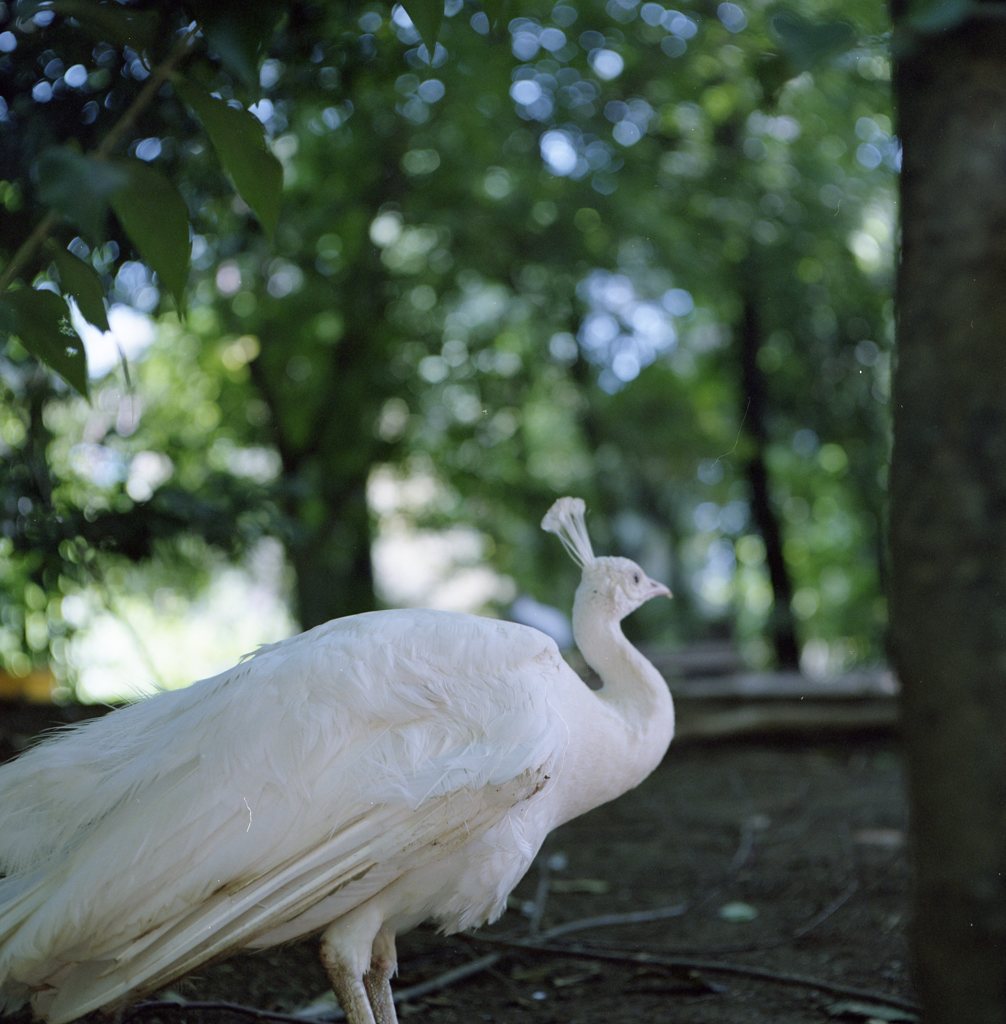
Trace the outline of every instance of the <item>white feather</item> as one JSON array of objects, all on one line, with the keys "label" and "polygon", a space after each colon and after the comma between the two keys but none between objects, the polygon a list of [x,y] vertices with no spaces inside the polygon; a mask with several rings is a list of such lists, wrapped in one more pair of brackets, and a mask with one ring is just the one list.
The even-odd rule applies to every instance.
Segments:
[{"label": "white feather", "polygon": [[[114,713],[49,741],[0,772],[0,857],[7,866],[46,863],[44,897],[0,904],[0,935],[16,931],[0,950],[0,971],[23,972],[41,948],[60,961],[86,945],[93,959],[117,958],[119,945],[198,906],[214,929],[228,929],[243,907],[232,894],[285,879],[273,866],[304,874],[319,860],[328,869],[314,882],[318,890],[364,863],[367,843],[388,834],[408,814],[423,806],[425,816],[409,825],[417,837],[445,795],[505,784],[561,754],[561,727],[548,706],[543,667],[562,663],[551,640],[525,627],[436,612],[390,612],[339,620],[263,650],[225,674]],[[279,900],[262,915],[272,927],[296,914]],[[75,759],[83,763],[87,794],[70,771]],[[223,934],[206,956],[230,944]],[[455,812],[469,814],[467,803],[454,802]],[[246,921],[236,942],[242,942],[251,927]],[[217,892],[226,881],[227,899]]]},{"label": "white feather", "polygon": [[541,525],[542,529],[558,536],[567,552],[580,567],[584,568],[594,562],[595,558],[585,521],[586,506],[581,498],[563,497],[555,501],[543,518]]},{"label": "white feather", "polygon": [[[494,919],[552,827],[632,786],[651,770],[670,741],[666,686],[620,635],[610,606],[587,601],[573,617],[584,655],[613,650],[625,661],[599,667],[614,684],[608,700],[598,700],[567,667],[553,641],[528,626],[433,611],[380,612],[337,620],[259,651],[230,670],[184,690],[160,695],[52,737],[0,771],[0,863],[9,876],[0,881],[0,1009],[32,995],[34,1010],[56,1024],[155,989],[207,961],[246,947],[263,947],[325,928],[333,933],[365,909],[394,933],[430,917],[449,932]],[[626,597],[624,560],[594,559],[579,509],[567,507],[557,520],[564,543],[596,578],[589,593],[614,593],[629,608],[653,593]],[[620,707],[619,675],[640,675],[659,714],[637,722]],[[369,963],[369,941],[347,924],[343,941],[353,962]],[[613,574],[611,586],[596,586],[605,573]]]}]

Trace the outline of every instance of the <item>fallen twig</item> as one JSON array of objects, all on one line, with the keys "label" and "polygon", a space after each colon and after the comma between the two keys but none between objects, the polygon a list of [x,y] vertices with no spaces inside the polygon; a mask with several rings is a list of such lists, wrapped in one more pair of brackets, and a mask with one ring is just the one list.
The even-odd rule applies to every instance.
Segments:
[{"label": "fallen twig", "polygon": [[[466,936],[472,943],[502,946],[507,950],[533,952],[554,956],[727,974],[820,991],[839,996],[864,1000],[913,1013],[920,1011],[916,1003],[900,996],[838,983],[815,977],[736,963],[692,957],[555,944],[552,940],[565,935],[597,928],[651,922],[679,916],[687,910],[687,904],[677,904],[648,910],[603,915],[566,922],[545,931],[533,939],[499,936]],[[282,1024],[306,1024],[313,1021],[337,1021],[345,1018],[338,1006],[317,1013],[318,1003],[291,1013],[279,1013],[222,1001],[158,1000],[135,1004],[123,1019],[144,1013],[173,1009],[219,1011]],[[498,951],[484,955],[434,977],[400,990],[395,994],[395,1003],[407,1003],[448,987],[491,968],[506,956],[506,952]],[[852,895],[853,889],[849,888],[804,927],[799,934],[805,934],[836,910]]]},{"label": "fallen twig", "polygon": [[794,940],[799,940],[804,938],[823,923],[841,908],[859,889],[858,880],[854,879],[841,893],[817,914],[804,924],[793,932],[792,936]]},{"label": "fallen twig", "polygon": [[528,916],[528,930],[530,935],[537,935],[540,931],[545,912],[546,905],[550,894],[551,886],[552,860],[548,857],[543,857],[539,859],[538,872],[538,880],[535,895]]},{"label": "fallen twig", "polygon": [[119,1018],[119,1024],[124,1024],[135,1017],[161,1011],[178,1010],[189,1012],[194,1011],[227,1012],[259,1020],[281,1022],[288,1024],[304,1024],[305,1018],[285,1013],[270,1011],[222,1000],[211,1000],[191,1001],[179,998],[177,999],[147,1000],[139,1002],[129,1007]]},{"label": "fallen twig", "polygon": [[466,963],[429,979],[401,989],[393,995],[396,1003],[405,1003],[418,999],[452,985],[491,968],[503,958],[503,953],[491,953]]},{"label": "fallen twig", "polygon": [[[546,941],[580,931],[611,927],[653,922],[681,916],[689,909],[690,903],[677,903],[647,910],[641,910],[600,915],[568,921],[549,928],[536,937],[536,941]],[[493,941],[493,937],[475,935],[470,937],[476,941]]]},{"label": "fallen twig", "polygon": [[[124,1022],[137,1015],[172,1009],[230,1012],[255,1019],[279,1022],[283,1024],[305,1024],[312,1021],[335,1021],[345,1019],[339,1007],[323,1008],[320,1000],[291,1013],[272,1012],[225,1001],[191,1001],[172,999],[140,1002],[131,1007],[123,1017]],[[553,939],[579,931],[597,928],[657,921],[682,915],[687,910],[687,904],[677,904],[648,910],[603,915],[566,922],[549,929],[536,936],[538,943],[546,943]],[[491,968],[506,956],[506,952],[501,951],[484,955],[433,977],[396,991],[394,995],[396,1003],[407,1003],[448,987]],[[467,936],[471,941],[496,942],[509,948],[520,944],[519,940],[498,938]]]},{"label": "fallen twig", "polygon": [[[864,1000],[914,1013],[920,1009],[913,1001],[894,995],[832,982],[819,978],[731,962],[687,956],[654,954],[643,951],[605,949],[579,945],[555,944],[555,939],[583,931],[659,921],[681,916],[690,908],[687,902],[650,909],[600,915],[568,921],[526,938],[490,935],[472,935],[464,937],[471,943],[504,947],[396,992],[394,997],[397,1004],[407,1003],[444,989],[492,968],[510,952],[533,952],[554,956],[727,974],[820,991],[839,996]],[[273,1012],[224,1001],[157,1000],[137,1003],[122,1020],[144,1013],[174,1009],[229,1012],[254,1019],[285,1024],[306,1024],[344,1020],[344,1015],[340,1008],[319,1000],[292,1013]],[[794,933],[795,939],[804,937],[839,909],[859,887],[854,883]],[[539,887],[536,909],[544,902],[549,887],[545,884]]]},{"label": "fallen twig", "polygon": [[783,934],[765,941],[740,943],[700,948],[678,948],[668,951],[668,955],[691,956],[689,955],[718,956],[754,952],[763,952],[791,945],[804,939],[842,907],[859,890],[859,883],[854,879],[840,894],[821,910],[809,918],[801,925],[788,934]]},{"label": "fallen twig", "polygon": [[820,978],[730,962],[690,957],[604,949],[577,945],[559,945],[538,941],[474,936],[473,941],[484,943],[497,943],[514,949],[556,956],[601,960],[611,962],[703,971],[753,978],[793,986],[813,989],[831,994],[870,1001],[914,1013],[920,1012],[918,1005],[912,1001],[895,995],[833,982]]},{"label": "fallen twig", "polygon": [[[393,996],[396,1004],[407,1003],[444,989],[491,968],[504,958],[506,954],[502,952],[494,952],[482,956],[413,985],[395,990]],[[285,1016],[285,1020],[305,1024],[343,1020],[345,1016],[340,1007],[328,1004],[332,997],[323,997],[311,1004]]]}]

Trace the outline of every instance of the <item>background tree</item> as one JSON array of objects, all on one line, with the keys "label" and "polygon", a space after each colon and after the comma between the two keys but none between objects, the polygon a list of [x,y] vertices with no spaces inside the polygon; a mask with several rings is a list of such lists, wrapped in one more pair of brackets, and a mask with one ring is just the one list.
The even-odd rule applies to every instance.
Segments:
[{"label": "background tree", "polygon": [[[284,214],[269,240],[226,187],[199,126],[168,89],[158,94],[142,137],[160,142],[153,164],[177,182],[194,220],[193,271],[184,324],[164,323],[148,354],[130,361],[130,386],[112,374],[95,385],[91,413],[44,380],[30,423],[19,374],[31,364],[10,348],[10,466],[42,451],[55,486],[24,515],[24,474],[7,482],[11,654],[28,643],[20,623],[31,618],[35,657],[49,657],[42,607],[52,623],[81,557],[107,568],[124,557],[205,563],[205,544],[237,556],[265,534],[281,538],[294,571],[297,612],[304,625],[373,604],[369,553],[376,522],[364,496],[376,473],[431,482],[430,498],[406,513],[419,526],[477,525],[496,540],[480,557],[540,599],[557,600],[571,582],[533,524],[556,491],[581,491],[614,524],[619,548],[671,565],[690,636],[711,620],[728,624],[753,659],[794,662],[794,640],[830,668],[880,654],[883,623],[879,551],[888,307],[885,290],[894,150],[887,111],[887,67],[878,13],[867,5],[810,23],[782,7],[749,12],[729,3],[671,12],[656,4],[528,5],[496,30],[476,6],[449,4],[433,58],[404,12],[377,3],[350,14],[307,2],[289,7],[252,89],[228,66],[203,65],[219,96],[252,104],[285,168]],[[160,281],[135,262],[111,276],[114,300],[156,295]],[[39,154],[29,145],[11,174],[26,209],[37,209],[30,171]],[[50,568],[28,610],[19,591],[28,565],[42,557]],[[17,48],[9,55],[27,84],[40,74],[41,55]],[[83,430],[105,477],[82,465],[71,439]],[[129,482],[144,466],[161,466],[146,487]],[[758,338],[744,332],[745,311],[757,310]],[[187,416],[175,394],[200,410]]]},{"label": "background tree", "polygon": [[893,652],[904,690],[904,724],[913,815],[916,886],[913,931],[917,977],[928,1023],[1006,1020],[1006,978],[1001,968],[1006,942],[1006,756],[1001,739],[1006,722],[1006,690],[1003,686],[1006,548],[1002,511],[1006,500],[1006,365],[1002,353],[1006,308],[1001,287],[1006,261],[1002,232],[1006,135],[1000,112],[1006,99],[1006,72],[1001,57],[1006,40],[1006,24],[980,7],[933,11],[899,3],[897,12],[899,130],[904,146],[902,189],[903,253],[898,280],[898,360],[894,394],[895,441],[891,485]]}]

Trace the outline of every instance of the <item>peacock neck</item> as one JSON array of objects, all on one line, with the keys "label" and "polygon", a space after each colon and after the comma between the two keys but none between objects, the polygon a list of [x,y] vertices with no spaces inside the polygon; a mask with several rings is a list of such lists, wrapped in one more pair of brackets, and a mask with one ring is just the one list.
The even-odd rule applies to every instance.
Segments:
[{"label": "peacock neck", "polygon": [[618,716],[633,741],[650,739],[661,748],[661,755],[673,736],[674,714],[673,700],[665,681],[657,670],[625,637],[617,617],[593,597],[588,588],[581,587],[577,592],[573,614],[573,632],[578,647],[587,664],[597,673],[603,683],[597,697]]},{"label": "peacock neck", "polygon": [[564,765],[564,774],[571,782],[553,808],[553,827],[621,795],[641,782],[661,762],[674,733],[674,709],[670,692],[657,670],[624,637],[616,614],[597,605],[597,596],[583,591],[582,584],[574,604],[573,631],[579,650],[590,667],[600,676],[603,688],[593,693],[585,687],[579,692],[583,711],[575,717]]}]

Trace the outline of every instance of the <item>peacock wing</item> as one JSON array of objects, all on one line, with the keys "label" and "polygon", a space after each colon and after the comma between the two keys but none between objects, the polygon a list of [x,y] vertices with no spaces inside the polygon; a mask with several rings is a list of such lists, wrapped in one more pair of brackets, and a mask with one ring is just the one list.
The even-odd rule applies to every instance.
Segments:
[{"label": "peacock wing", "polygon": [[[252,942],[343,887],[365,899],[368,879],[407,869],[445,833],[498,818],[529,784],[527,778],[562,755],[566,728],[549,694],[564,667],[551,640],[525,627],[442,613],[401,612],[341,619],[267,649],[229,672],[181,692],[133,706],[122,725],[115,714],[94,724],[87,771],[108,803],[78,807],[60,836],[40,828],[41,867],[0,884],[0,930],[9,936],[0,950],[0,980],[5,975],[60,989],[49,1007],[59,1021],[143,988],[148,990],[195,966]],[[2,887],[12,883],[34,895],[9,914]],[[44,822],[54,808],[20,808],[27,822]],[[40,747],[34,768],[55,770]],[[65,761],[58,741],[49,748]]]},{"label": "peacock wing", "polygon": [[447,856],[541,789],[543,771],[527,771],[504,786],[445,794],[427,802],[417,811],[400,806],[376,808],[314,849],[247,882],[229,885],[208,899],[148,933],[107,952],[99,962],[87,957],[60,970],[34,998],[34,1010],[53,1024],[71,1021],[86,1013],[153,991],[199,966],[255,944],[256,938],[293,919],[323,900],[339,915],[337,894],[346,893],[342,913],[367,900],[402,875],[435,858]]}]

